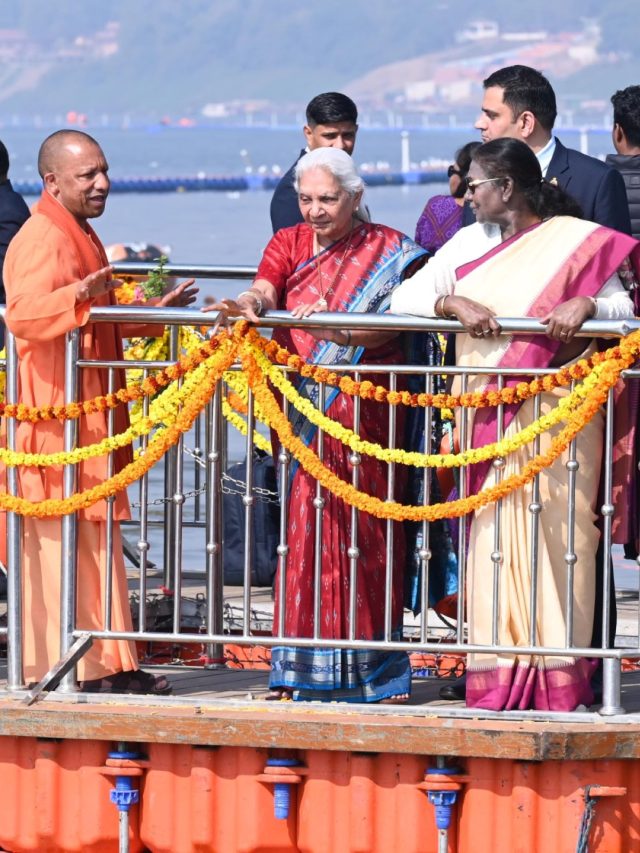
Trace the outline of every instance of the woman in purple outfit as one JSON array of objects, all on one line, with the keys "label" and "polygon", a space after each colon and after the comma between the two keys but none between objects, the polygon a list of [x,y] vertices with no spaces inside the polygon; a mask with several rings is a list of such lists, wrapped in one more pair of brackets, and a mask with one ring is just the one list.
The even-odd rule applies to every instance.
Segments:
[{"label": "woman in purple outfit", "polygon": [[436,195],[429,199],[418,221],[416,228],[415,241],[432,254],[438,250],[445,243],[460,229],[462,221],[462,208],[464,203],[465,185],[464,180],[467,175],[473,153],[480,146],[481,142],[469,142],[456,152],[454,163],[449,166],[447,173],[449,181],[450,195]]}]

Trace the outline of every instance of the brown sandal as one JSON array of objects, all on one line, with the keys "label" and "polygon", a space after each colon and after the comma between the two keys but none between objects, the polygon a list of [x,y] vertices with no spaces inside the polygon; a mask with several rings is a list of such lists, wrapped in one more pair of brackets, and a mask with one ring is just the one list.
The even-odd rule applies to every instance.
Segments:
[{"label": "brown sandal", "polygon": [[113,693],[159,695],[168,695],[172,693],[172,688],[167,678],[163,675],[155,676],[140,669],[130,671],[122,671],[106,677],[82,682],[80,688],[82,692],[91,693]]}]

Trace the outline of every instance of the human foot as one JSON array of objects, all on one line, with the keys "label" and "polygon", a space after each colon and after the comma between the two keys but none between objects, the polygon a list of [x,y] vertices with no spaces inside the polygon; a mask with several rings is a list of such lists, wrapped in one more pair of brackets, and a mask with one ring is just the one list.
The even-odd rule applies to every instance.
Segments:
[{"label": "human foot", "polygon": [[270,701],[277,701],[281,700],[288,701],[293,699],[293,690],[288,688],[276,688],[268,690],[270,691],[265,695],[265,700]]},{"label": "human foot", "polygon": [[398,705],[407,703],[410,697],[408,693],[394,695],[380,700],[378,704]]},{"label": "human foot", "polygon": [[172,688],[167,678],[163,675],[155,676],[140,669],[124,672],[119,672],[102,678],[81,682],[81,692],[96,693],[114,693],[160,695],[168,695],[172,693]]}]

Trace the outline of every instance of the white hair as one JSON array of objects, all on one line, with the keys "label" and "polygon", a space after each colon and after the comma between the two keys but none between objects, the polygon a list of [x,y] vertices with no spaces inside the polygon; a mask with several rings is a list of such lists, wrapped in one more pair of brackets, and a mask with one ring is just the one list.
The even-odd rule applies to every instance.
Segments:
[{"label": "white hair", "polygon": [[340,185],[349,195],[353,196],[364,190],[364,182],[358,173],[351,156],[341,149],[329,147],[319,147],[303,155],[296,165],[294,184],[296,192],[298,192],[300,179],[303,174],[313,169],[321,168],[333,175]]}]

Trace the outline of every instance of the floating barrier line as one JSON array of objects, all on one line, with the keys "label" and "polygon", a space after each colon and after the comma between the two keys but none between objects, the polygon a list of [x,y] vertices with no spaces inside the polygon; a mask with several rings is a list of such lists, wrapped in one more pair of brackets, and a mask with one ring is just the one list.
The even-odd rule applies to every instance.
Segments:
[{"label": "floating barrier line", "polygon": [[[280,180],[280,176],[271,175],[248,174],[250,175],[157,177],[150,176],[113,179],[111,183],[111,193],[156,193],[212,191],[235,192],[254,190],[264,190],[273,191]],[[429,184],[430,183],[446,183],[448,179],[444,170],[431,171],[383,172],[362,175],[366,185],[370,187]],[[13,188],[22,195],[31,196],[39,196],[42,190],[42,184],[38,181],[26,181],[12,180]]]}]

